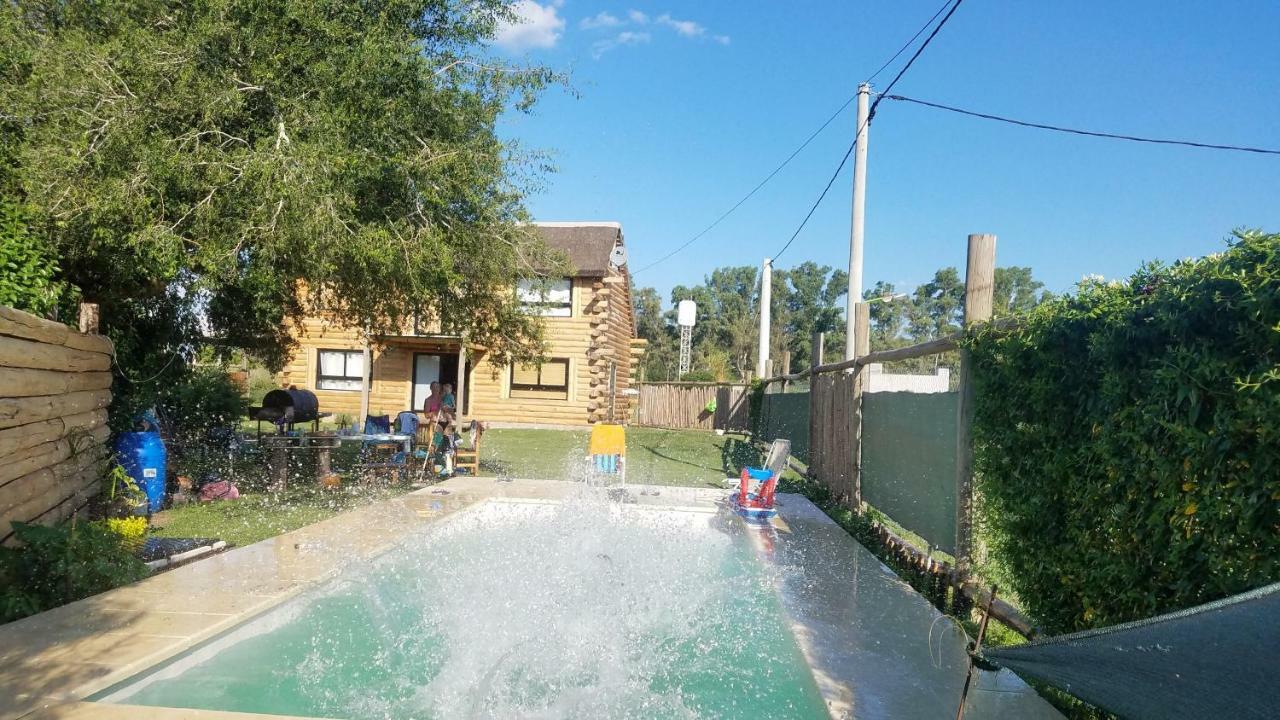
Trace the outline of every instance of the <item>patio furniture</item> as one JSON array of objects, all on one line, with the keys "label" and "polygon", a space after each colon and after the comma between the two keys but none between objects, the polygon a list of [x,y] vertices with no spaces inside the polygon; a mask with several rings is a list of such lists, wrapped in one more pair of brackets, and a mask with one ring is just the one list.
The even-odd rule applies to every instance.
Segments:
[{"label": "patio furniture", "polygon": [[455,469],[467,469],[469,474],[478,477],[479,471],[481,440],[487,426],[474,420],[470,423],[469,442],[468,446],[460,445],[455,449]]},{"label": "patio furniture", "polygon": [[356,468],[367,476],[371,471],[375,475],[388,470],[394,484],[399,484],[408,465],[408,460],[412,451],[412,434],[392,434],[390,415],[379,415],[366,418],[360,453],[360,460]]},{"label": "patio furniture", "polygon": [[595,469],[602,474],[616,475],[625,482],[625,429],[622,425],[598,424],[593,426],[589,444],[589,452]]}]

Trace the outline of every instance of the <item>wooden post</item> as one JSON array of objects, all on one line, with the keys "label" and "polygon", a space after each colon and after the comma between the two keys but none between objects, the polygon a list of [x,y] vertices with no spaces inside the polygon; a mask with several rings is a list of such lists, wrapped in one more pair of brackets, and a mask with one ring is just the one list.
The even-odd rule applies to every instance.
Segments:
[{"label": "wooden post", "polygon": [[810,369],[815,368],[823,364],[825,333],[816,331],[812,335],[811,348]]},{"label": "wooden post", "polygon": [[[956,532],[955,553],[958,569],[967,570],[972,554],[973,498],[973,447],[971,429],[974,413],[974,393],[970,353],[962,348],[960,352],[960,369],[957,426],[956,497]],[[964,324],[966,331],[974,324],[989,321],[992,314],[996,236],[989,234],[970,234],[968,238],[968,251],[965,282]]]},{"label": "wooden post", "polygon": [[[860,511],[862,503],[861,480],[861,443],[863,418],[862,407],[862,398],[866,372],[865,366],[855,369],[852,403],[852,450],[853,454],[848,503],[853,510]],[[855,357],[862,357],[870,353],[870,328],[869,303],[857,301],[854,305],[854,330],[856,334]]]},{"label": "wooden post", "polygon": [[98,334],[100,317],[99,310],[99,305],[95,303],[81,303],[79,306],[79,332],[86,334]]},{"label": "wooden post", "polygon": [[[791,354],[789,350],[784,352],[783,350],[781,364],[781,374],[785,376],[791,374]],[[789,384],[785,379],[782,383],[782,389],[785,392]]]},{"label": "wooden post", "polygon": [[364,432],[364,428],[370,411],[370,399],[372,367],[370,339],[366,336],[363,347],[363,369],[361,391],[360,418],[358,428],[360,432]]},{"label": "wooden post", "polygon": [[466,341],[464,336],[461,343],[459,353],[459,365],[457,383],[455,391],[456,416],[458,420],[459,429],[461,430],[466,398],[465,395],[467,383],[467,372],[468,374],[466,347]]}]

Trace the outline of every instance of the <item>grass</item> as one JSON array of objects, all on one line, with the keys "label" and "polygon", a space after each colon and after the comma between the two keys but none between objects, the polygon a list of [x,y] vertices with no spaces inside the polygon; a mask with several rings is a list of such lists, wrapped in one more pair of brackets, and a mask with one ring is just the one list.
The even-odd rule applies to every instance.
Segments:
[{"label": "grass", "polygon": [[326,519],[346,510],[407,491],[407,487],[380,489],[350,488],[327,490],[312,486],[294,488],[282,493],[253,492],[244,494],[237,500],[185,504],[159,513],[153,517],[153,535],[159,537],[199,537],[220,539],[236,546],[245,546]]},{"label": "grass", "polygon": [[[375,489],[359,488],[348,482],[340,490],[325,490],[315,486],[312,459],[304,456],[290,474],[295,478],[289,491],[275,495],[261,489],[266,473],[262,457],[251,453],[220,469],[223,477],[235,478],[242,494],[239,500],[184,504],[155,515],[152,534],[159,537],[205,537],[222,539],[235,546],[243,546],[320,521],[354,507],[407,491],[407,487]],[[644,428],[627,428],[627,480],[634,483],[724,488],[727,477],[736,477],[742,465],[761,463],[761,456],[745,436]],[[578,477],[586,464],[589,430],[493,429],[484,436],[481,475],[551,480]],[[334,453],[334,468],[349,467],[356,446],[348,445]]]},{"label": "grass", "polygon": [[[761,463],[761,456],[746,436],[728,434],[721,436],[702,431],[627,427],[627,482],[642,484],[723,488],[727,477],[736,477],[743,465]],[[494,429],[486,433],[482,447],[481,470],[483,475],[537,479],[570,479],[586,464],[589,431],[526,429]]]}]

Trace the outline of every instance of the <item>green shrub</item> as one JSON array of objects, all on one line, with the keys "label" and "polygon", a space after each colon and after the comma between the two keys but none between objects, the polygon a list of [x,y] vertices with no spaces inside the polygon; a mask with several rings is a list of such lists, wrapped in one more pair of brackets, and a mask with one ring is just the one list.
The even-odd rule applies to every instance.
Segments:
[{"label": "green shrub", "polygon": [[1280,236],[1240,232],[1224,253],[1171,266],[1148,265],[1124,283],[1084,282],[1075,295],[1052,300],[1031,311],[1017,331],[1003,334],[988,330],[971,340],[977,401],[974,434],[982,531],[1005,575],[1027,610],[1050,631],[1067,631],[1116,623],[1202,603],[1280,580],[1280,278]]},{"label": "green shrub", "polygon": [[0,548],[0,607],[0,622],[7,622],[87,597],[144,578],[149,568],[132,554],[129,540],[103,523],[73,521],[62,526],[52,527],[16,522],[11,523],[20,546]]},{"label": "green shrub", "polygon": [[71,306],[73,294],[67,284],[58,280],[59,267],[54,251],[30,231],[27,216],[19,206],[0,197],[0,305],[13,307],[43,316],[56,315],[61,305]]},{"label": "green shrub", "polygon": [[225,371],[217,367],[201,367],[161,391],[157,399],[156,409],[165,432],[180,448],[201,444],[207,441],[209,431],[229,428],[236,425],[246,412],[248,404],[240,389]]}]

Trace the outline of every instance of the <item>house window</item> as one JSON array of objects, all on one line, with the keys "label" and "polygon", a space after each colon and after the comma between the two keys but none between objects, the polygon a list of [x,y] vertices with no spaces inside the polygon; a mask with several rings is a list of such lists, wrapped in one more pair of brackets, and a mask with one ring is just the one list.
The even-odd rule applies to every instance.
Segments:
[{"label": "house window", "polygon": [[327,390],[344,390],[361,391],[364,374],[364,362],[363,351],[337,350],[320,350],[316,384],[316,389]]},{"label": "house window", "polygon": [[572,315],[572,280],[567,278],[553,280],[541,279],[519,280],[517,287],[517,297],[524,311],[530,314],[552,317],[568,317]]},{"label": "house window", "polygon": [[568,400],[569,370],[569,359],[548,359],[540,365],[514,365],[511,370],[510,398],[534,398]]}]

